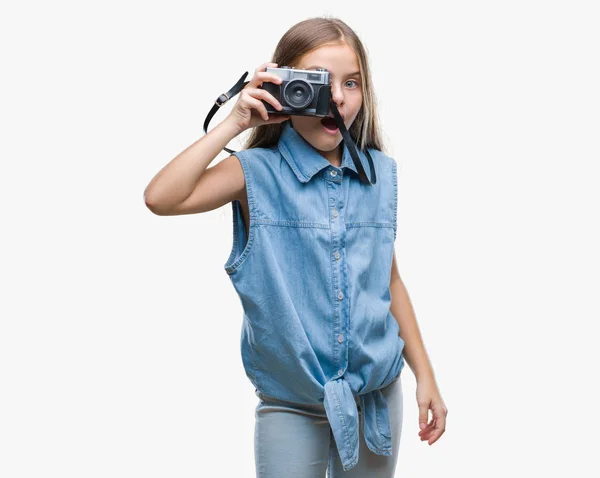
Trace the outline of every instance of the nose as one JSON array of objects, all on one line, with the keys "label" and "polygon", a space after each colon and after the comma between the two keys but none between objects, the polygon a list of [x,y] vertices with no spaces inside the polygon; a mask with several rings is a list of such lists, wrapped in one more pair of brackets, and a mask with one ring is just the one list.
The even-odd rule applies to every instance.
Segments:
[{"label": "nose", "polygon": [[344,102],[342,101],[336,100],[336,99],[332,97],[329,108],[329,113],[331,116],[335,116],[333,112],[333,108],[331,105],[331,103],[335,103],[336,106],[339,113],[340,115],[341,113],[341,107],[340,105]]},{"label": "nose", "polygon": [[331,89],[331,94],[332,100],[337,104],[335,105],[339,108],[343,103],[344,99],[342,91],[342,89],[338,88],[336,88],[332,86]]}]

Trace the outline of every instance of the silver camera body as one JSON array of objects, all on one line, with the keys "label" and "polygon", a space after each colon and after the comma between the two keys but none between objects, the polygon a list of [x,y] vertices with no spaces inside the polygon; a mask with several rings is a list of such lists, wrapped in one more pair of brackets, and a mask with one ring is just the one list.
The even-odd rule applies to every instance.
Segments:
[{"label": "silver camera body", "polygon": [[283,108],[281,111],[275,109],[273,105],[265,100],[261,100],[265,106],[268,114],[279,114],[324,117],[329,114],[331,96],[330,73],[322,67],[315,70],[304,70],[286,66],[277,68],[266,67],[266,71],[280,77],[283,81],[279,85],[266,80],[259,87],[269,92],[280,102]]}]

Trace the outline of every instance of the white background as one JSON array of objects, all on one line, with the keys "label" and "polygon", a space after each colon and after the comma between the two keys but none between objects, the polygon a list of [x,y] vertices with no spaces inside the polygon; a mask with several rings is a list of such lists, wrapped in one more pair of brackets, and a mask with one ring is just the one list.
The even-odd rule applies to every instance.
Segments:
[{"label": "white background", "polygon": [[[223,268],[232,244],[231,204],[208,213],[169,217],[154,216],[144,205],[143,190],[160,168],[203,135],[202,122],[216,98],[231,87],[242,73],[270,60],[277,41],[296,21],[324,14],[338,16],[356,30],[369,52],[385,138],[399,167],[398,235],[396,249],[400,273],[409,291],[440,390],[449,411],[446,433],[432,446],[419,440],[414,376],[408,366],[403,372],[404,420],[397,477],[597,476],[598,402],[599,243],[600,19],[597,1],[422,1],[392,3],[335,1],[271,2],[11,2],[0,10],[2,62],[1,138],[2,276],[0,347],[0,477],[21,477],[254,477],[254,388],[244,374],[239,348],[242,314],[240,302]],[[211,129],[229,113],[233,100],[213,118]],[[228,145],[240,150],[242,136]]]}]

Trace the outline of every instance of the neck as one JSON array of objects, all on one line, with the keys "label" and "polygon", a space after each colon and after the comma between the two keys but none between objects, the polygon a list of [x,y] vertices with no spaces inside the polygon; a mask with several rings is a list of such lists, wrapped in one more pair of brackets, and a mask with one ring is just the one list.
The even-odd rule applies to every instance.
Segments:
[{"label": "neck", "polygon": [[342,157],[343,145],[342,143],[332,151],[318,151],[324,157],[334,166],[340,168],[342,161]]}]

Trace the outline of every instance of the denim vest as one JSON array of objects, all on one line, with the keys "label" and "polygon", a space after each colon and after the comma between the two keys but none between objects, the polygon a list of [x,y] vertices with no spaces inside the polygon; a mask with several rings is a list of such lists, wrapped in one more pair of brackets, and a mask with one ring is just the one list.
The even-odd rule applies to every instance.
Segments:
[{"label": "denim vest", "polygon": [[[246,375],[259,392],[275,398],[304,404],[324,404],[344,471],[358,463],[359,435],[358,403],[363,413],[363,433],[368,448],[378,455],[391,455],[391,429],[386,400],[380,390],[398,378],[404,365],[403,351],[404,341],[399,335],[399,326],[391,312],[390,280],[397,221],[397,172],[395,160],[375,149],[369,149],[376,171],[376,185],[361,183],[348,148],[344,145],[341,168],[335,167],[314,148],[286,120],[277,145],[267,148],[253,148],[235,153],[241,164],[245,178],[250,220],[249,235],[245,230],[239,201],[233,200],[233,246],[224,267],[240,299],[244,311],[241,338],[241,355]],[[359,153],[365,172],[371,176],[365,154]]]}]

